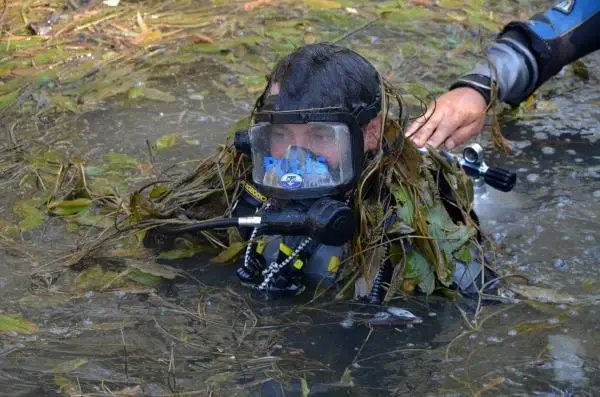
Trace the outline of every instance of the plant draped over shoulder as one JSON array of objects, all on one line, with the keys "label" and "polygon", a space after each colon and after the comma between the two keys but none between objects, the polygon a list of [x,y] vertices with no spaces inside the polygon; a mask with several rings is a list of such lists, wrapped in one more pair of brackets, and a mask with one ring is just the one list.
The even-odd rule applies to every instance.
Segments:
[{"label": "plant draped over shoulder", "polygon": [[[385,85],[384,118],[382,138],[383,149],[376,153],[364,169],[351,202],[358,217],[359,225],[340,277],[346,284],[342,292],[361,276],[369,284],[376,274],[384,256],[394,262],[394,272],[386,299],[399,292],[410,293],[417,287],[429,294],[438,286],[450,286],[455,258],[469,263],[474,249],[479,247],[477,240],[477,226],[470,216],[473,203],[473,183],[457,163],[452,164],[434,151],[424,154],[420,153],[412,142],[403,138],[402,127],[408,120],[403,116],[401,98],[394,89]],[[192,173],[169,185],[152,184],[134,193],[131,198],[130,209],[135,227],[146,230],[168,223],[182,224],[229,215],[233,204],[242,191],[242,182],[251,179],[251,166],[249,157],[236,152],[232,143],[220,145],[216,153],[206,158]],[[227,232],[205,231],[186,238],[200,239],[225,249],[219,257],[235,260],[244,247],[237,232],[232,229]],[[465,219],[464,223],[453,223],[437,187],[441,184],[449,186],[453,196],[455,210]],[[387,118],[390,99],[394,99],[400,107],[398,120]]]}]

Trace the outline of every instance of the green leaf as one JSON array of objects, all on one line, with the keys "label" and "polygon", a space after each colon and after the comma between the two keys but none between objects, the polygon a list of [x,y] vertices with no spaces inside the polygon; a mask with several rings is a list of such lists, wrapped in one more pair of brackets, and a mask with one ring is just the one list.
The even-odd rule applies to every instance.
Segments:
[{"label": "green leaf", "polygon": [[139,86],[137,87],[133,87],[128,90],[128,98],[131,99],[137,99],[143,96],[144,88],[143,86]]},{"label": "green leaf", "polygon": [[[130,268],[135,268],[139,272],[154,276],[158,278],[173,280],[181,274],[174,268],[169,266],[163,265],[153,261],[145,260],[127,260],[126,263]],[[135,278],[137,276],[133,273]]]},{"label": "green leaf", "polygon": [[219,254],[210,260],[212,263],[216,263],[225,264],[234,262],[238,257],[241,251],[246,247],[246,243],[240,242],[235,242],[228,247]]},{"label": "green leaf", "polygon": [[399,263],[400,261],[404,259],[405,251],[404,247],[402,242],[398,243],[391,243],[390,251],[389,253],[389,257],[393,264],[394,263]]},{"label": "green leaf", "polygon": [[177,144],[179,138],[175,135],[167,135],[160,138],[155,142],[154,147],[158,151],[166,149],[171,147]]},{"label": "green leaf", "polygon": [[574,61],[576,62],[571,63],[570,67],[575,75],[586,81],[589,80],[590,74],[589,76],[589,71],[584,61],[580,60]]},{"label": "green leaf", "polygon": [[110,168],[116,170],[129,169],[133,169],[137,168],[138,161],[126,154],[122,153],[110,152],[105,155],[104,158],[110,165]]},{"label": "green leaf", "polygon": [[114,225],[114,219],[108,216],[94,214],[92,209],[90,208],[79,213],[79,216],[75,220],[78,224],[86,226],[91,226],[101,228],[105,228]]},{"label": "green leaf", "polygon": [[60,392],[63,393],[68,396],[75,395],[79,394],[79,390],[74,384],[74,383],[64,376],[60,375],[55,375],[55,384],[57,385]]},{"label": "green leaf", "polygon": [[48,205],[48,209],[49,209],[51,213],[62,216],[76,214],[81,212],[89,207],[92,203],[91,199],[83,198],[72,200],[65,200],[58,202],[53,202]]},{"label": "green leaf", "polygon": [[454,289],[450,289],[445,287],[439,287],[437,291],[440,294],[451,301],[458,301],[462,298],[461,297],[460,293]]},{"label": "green leaf", "polygon": [[229,240],[228,240],[230,245],[231,244],[239,242],[243,243],[244,241],[237,227],[232,227],[227,229]]},{"label": "green leaf", "polygon": [[458,260],[462,262],[467,264],[471,263],[472,259],[471,249],[470,245],[465,245],[453,255]]},{"label": "green leaf", "polygon": [[221,44],[217,43],[199,43],[199,44],[193,46],[194,50],[196,50],[203,53],[213,54],[214,53],[218,53],[225,49]]},{"label": "green leaf", "polygon": [[88,166],[86,167],[85,168],[85,172],[87,176],[91,176],[93,177],[103,175],[105,171],[105,169],[103,168],[92,166]]},{"label": "green leaf", "polygon": [[401,10],[390,12],[384,14],[386,20],[391,22],[391,24],[398,24],[402,25],[406,23],[412,24],[418,21],[418,19],[421,19],[431,15],[430,11],[424,8],[409,8]]},{"label": "green leaf", "polygon": [[416,279],[420,288],[427,294],[431,294],[435,288],[435,277],[433,268],[427,260],[414,249],[408,252],[406,256],[405,278]]},{"label": "green leaf", "polygon": [[341,6],[343,5],[336,1],[328,0],[305,0],[304,2],[308,7],[316,9],[337,9],[343,7]]},{"label": "green leaf", "polygon": [[401,219],[397,219],[394,223],[387,231],[388,234],[394,234],[405,235],[412,234],[416,230],[410,226],[405,222]]},{"label": "green leaf", "polygon": [[148,273],[140,271],[135,270],[127,273],[127,278],[141,284],[153,287],[160,283],[162,279],[161,277]]},{"label": "green leaf", "polygon": [[465,4],[464,0],[438,0],[438,4],[437,4],[440,8],[449,9],[463,9],[465,8]]},{"label": "green leaf", "polygon": [[354,381],[350,368],[346,368],[340,380],[340,383],[344,385],[354,386]]},{"label": "green leaf", "polygon": [[490,18],[491,13],[486,13],[485,11],[472,9],[465,10],[468,15],[468,24],[474,28],[483,28],[491,32],[495,32],[502,28],[502,24]]},{"label": "green leaf", "polygon": [[3,236],[12,239],[16,239],[20,238],[20,234],[19,227],[13,223],[3,219],[0,219],[0,234],[5,235]]},{"label": "green leaf", "polygon": [[455,251],[466,244],[470,239],[476,235],[477,231],[474,227],[463,225],[456,227],[456,229],[446,235],[452,251]]},{"label": "green leaf", "polygon": [[34,333],[39,331],[38,327],[37,325],[22,318],[17,316],[12,316],[0,315],[0,332],[5,333],[11,332],[15,332],[29,334]]},{"label": "green leaf", "polygon": [[157,258],[173,260],[192,257],[197,254],[206,250],[204,249],[206,248],[199,246],[195,247],[189,247],[177,249],[161,252]]},{"label": "green leaf", "polygon": [[68,373],[88,363],[88,360],[84,358],[77,358],[64,362],[63,362],[55,366],[52,370],[53,373]]},{"label": "green leaf", "polygon": [[262,75],[247,75],[241,76],[240,81],[252,92],[259,92],[263,90],[266,84],[265,76],[261,74]]},{"label": "green leaf", "polygon": [[409,226],[412,226],[414,221],[415,207],[410,194],[408,187],[404,185],[400,185],[392,191],[397,203],[401,206],[398,212],[399,217]]},{"label": "green leaf", "polygon": [[115,287],[121,286],[124,281],[120,278],[119,273],[110,271],[104,271],[98,264],[81,271],[75,280],[74,285],[77,290],[84,291],[99,291],[107,285]]},{"label": "green leaf", "polygon": [[16,202],[12,210],[23,219],[19,222],[19,226],[22,231],[26,231],[31,230],[42,224],[44,220],[44,214],[37,207],[35,203],[31,200],[24,200]]},{"label": "green leaf", "polygon": [[19,221],[19,226],[22,231],[26,231],[34,229],[38,226],[42,224],[44,220],[44,215],[39,210],[35,209],[27,215],[27,217],[20,222]]},{"label": "green leaf", "polygon": [[165,92],[155,88],[145,87],[142,94],[144,98],[151,100],[165,102],[173,102],[177,99],[172,94]]},{"label": "green leaf", "polygon": [[302,397],[306,397],[308,396],[310,392],[310,387],[309,389],[308,383],[305,377],[304,377],[300,379],[301,383],[302,395]]},{"label": "green leaf", "polygon": [[230,382],[236,378],[236,372],[232,371],[225,371],[209,376],[205,381],[206,384],[212,387],[217,387],[225,383],[226,384]]},{"label": "green leaf", "polygon": [[152,190],[149,196],[151,199],[155,199],[159,197],[169,190],[165,187],[161,185],[155,185]]},{"label": "green leaf", "polygon": [[238,120],[235,124],[228,129],[228,138],[231,139],[234,137],[236,132],[242,130],[246,130],[249,128],[251,119],[250,116],[247,116],[243,118]]},{"label": "green leaf", "polygon": [[[445,283],[450,282],[451,272],[453,265],[452,257],[454,252],[465,245],[477,232],[474,227],[465,225],[459,226],[454,223],[441,203],[429,210],[427,221],[428,221],[428,234],[434,239],[433,244],[437,245],[439,250],[437,271],[439,280]],[[464,251],[462,254],[467,255]]]}]

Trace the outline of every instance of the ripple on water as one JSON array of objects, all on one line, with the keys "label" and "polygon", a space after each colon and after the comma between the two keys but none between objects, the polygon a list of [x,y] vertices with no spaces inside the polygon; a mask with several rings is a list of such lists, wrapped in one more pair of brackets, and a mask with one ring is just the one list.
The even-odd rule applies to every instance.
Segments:
[{"label": "ripple on water", "polygon": [[540,177],[540,175],[535,173],[530,173],[532,174],[528,174],[526,178],[528,182],[534,183],[538,181]]},{"label": "ripple on water", "polygon": [[555,148],[551,147],[543,147],[541,150],[544,155],[551,155],[555,153]]}]

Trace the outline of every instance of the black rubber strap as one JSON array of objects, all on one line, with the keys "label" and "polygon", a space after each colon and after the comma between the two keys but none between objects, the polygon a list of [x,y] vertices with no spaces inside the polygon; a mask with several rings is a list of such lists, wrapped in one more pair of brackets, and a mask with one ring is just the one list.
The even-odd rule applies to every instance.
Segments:
[{"label": "black rubber strap", "polygon": [[450,90],[461,87],[468,87],[473,89],[477,91],[483,97],[487,104],[489,104],[491,100],[491,80],[489,77],[477,74],[471,74],[463,77],[451,85]]}]

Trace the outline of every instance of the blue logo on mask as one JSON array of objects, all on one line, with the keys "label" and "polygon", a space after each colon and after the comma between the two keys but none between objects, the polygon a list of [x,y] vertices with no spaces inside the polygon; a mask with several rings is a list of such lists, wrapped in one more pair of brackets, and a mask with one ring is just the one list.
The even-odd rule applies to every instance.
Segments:
[{"label": "blue logo on mask", "polygon": [[272,171],[277,171],[281,174],[294,174],[298,175],[311,174],[323,174],[328,172],[328,168],[326,160],[323,156],[317,156],[315,160],[307,156],[303,162],[302,162],[295,158],[284,158],[278,159],[272,156],[264,156],[264,164],[265,172],[268,173]]},{"label": "blue logo on mask", "polygon": [[280,179],[280,185],[285,188],[290,189],[296,189],[300,187],[301,187],[303,180],[302,176],[292,173],[285,173]]}]

